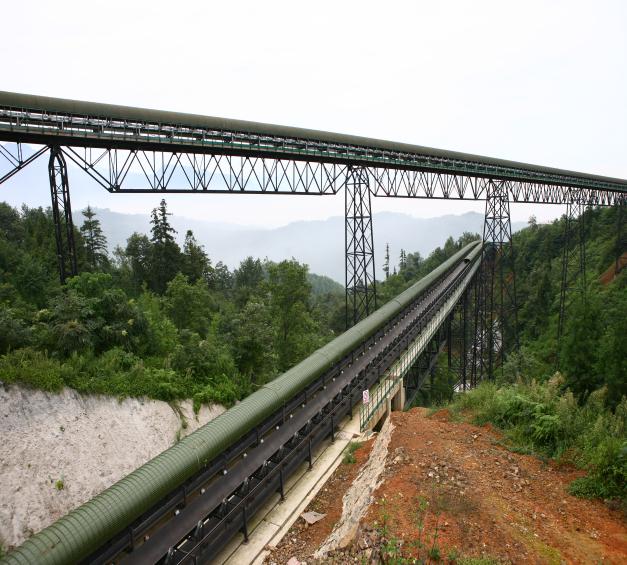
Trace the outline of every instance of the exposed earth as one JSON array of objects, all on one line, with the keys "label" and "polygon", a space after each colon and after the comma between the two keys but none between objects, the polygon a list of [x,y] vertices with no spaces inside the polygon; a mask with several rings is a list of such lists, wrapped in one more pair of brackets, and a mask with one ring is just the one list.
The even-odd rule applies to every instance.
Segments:
[{"label": "exposed earth", "polygon": [[0,383],[0,477],[0,546],[9,550],[62,516],[93,497],[185,436],[225,411],[221,406],[204,406],[195,414],[190,400],[174,404],[148,399],[117,399],[112,397],[82,395],[68,388],[58,393],[49,393],[14,385],[6,386]]},{"label": "exposed earth", "polygon": [[531,456],[511,452],[503,446],[500,434],[492,428],[451,421],[447,411],[440,411],[429,417],[426,409],[417,408],[407,412],[393,412],[391,420],[391,436],[379,485],[352,538],[320,557],[319,548],[327,548],[337,522],[353,512],[353,502],[343,503],[345,495],[364,467],[380,436],[375,436],[354,452],[355,463],[343,462],[307,509],[326,515],[311,526],[300,517],[278,546],[265,560],[265,564],[372,563],[457,563],[461,564],[520,563],[627,563],[627,524],[623,513],[597,500],[578,499],[568,493],[568,484],[582,472]]}]

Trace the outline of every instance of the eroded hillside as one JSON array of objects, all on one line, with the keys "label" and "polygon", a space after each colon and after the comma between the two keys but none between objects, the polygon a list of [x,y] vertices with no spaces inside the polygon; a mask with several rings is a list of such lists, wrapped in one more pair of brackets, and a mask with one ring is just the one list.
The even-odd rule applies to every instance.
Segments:
[{"label": "eroded hillside", "polygon": [[326,563],[411,563],[418,562],[471,563],[627,563],[627,528],[622,513],[600,502],[575,498],[568,493],[568,483],[582,472],[528,455],[513,453],[503,447],[500,434],[490,427],[450,421],[446,410],[428,418],[426,409],[392,413],[392,433],[380,485],[376,490],[355,534],[336,549],[315,557],[320,547],[327,547],[337,523],[353,510],[347,492],[367,460],[374,438],[355,451],[354,463],[343,463],[307,509],[326,514],[322,520],[309,526],[300,518],[278,546],[266,560],[267,564]]}]

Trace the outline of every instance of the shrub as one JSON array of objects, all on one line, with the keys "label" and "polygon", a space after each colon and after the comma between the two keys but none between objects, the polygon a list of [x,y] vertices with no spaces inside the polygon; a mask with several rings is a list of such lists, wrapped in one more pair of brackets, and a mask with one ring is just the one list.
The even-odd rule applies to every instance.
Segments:
[{"label": "shrub", "polygon": [[587,476],[575,480],[570,486],[571,494],[584,497],[614,498],[627,499],[627,441],[623,439],[608,437],[592,450],[590,461],[591,470]]},{"label": "shrub", "polygon": [[64,384],[61,365],[58,360],[49,358],[45,352],[41,352],[29,347],[9,352],[0,358],[0,380],[9,383],[20,383],[49,392],[55,392],[61,390]]},{"label": "shrub", "polygon": [[213,381],[215,382],[206,385],[198,392],[193,397],[194,410],[197,412],[202,404],[216,403],[228,407],[232,406],[241,396],[240,390],[236,382],[223,375]]},{"label": "shrub", "polygon": [[354,454],[364,443],[352,441],[346,446],[345,453],[342,461],[346,464],[352,464],[356,463],[356,459]]},{"label": "shrub", "polygon": [[623,398],[613,412],[606,408],[606,389],[602,388],[590,394],[584,404],[579,405],[571,391],[561,392],[562,380],[560,374],[542,384],[534,382],[527,384],[520,383],[500,388],[491,383],[483,383],[477,388],[457,396],[450,408],[453,413],[471,411],[478,425],[490,422],[503,430],[513,449],[569,460],[588,471],[588,476],[574,481],[570,491],[580,496],[627,499],[627,408],[627,399]]},{"label": "shrub", "polygon": [[4,353],[12,349],[23,347],[30,344],[31,338],[31,331],[26,325],[25,321],[11,308],[0,306],[0,353]]}]

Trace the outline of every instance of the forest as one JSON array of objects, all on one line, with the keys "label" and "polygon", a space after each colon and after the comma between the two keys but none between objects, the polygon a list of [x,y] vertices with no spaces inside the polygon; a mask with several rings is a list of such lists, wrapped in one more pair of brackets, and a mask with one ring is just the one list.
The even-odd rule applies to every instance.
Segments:
[{"label": "forest", "polygon": [[[215,402],[229,406],[308,355],[345,329],[344,288],[330,278],[309,273],[308,267],[292,259],[278,263],[250,257],[232,271],[208,256],[191,231],[186,232],[182,249],[171,225],[165,199],[151,213],[151,234],[131,234],[124,248],[117,247],[111,255],[97,215],[90,207],[82,212],[83,222],[75,231],[79,275],[60,285],[51,210],[22,207],[21,211],[0,203],[0,380],[7,383],[18,382],[52,392],[67,386],[85,393],[99,393],[117,396],[146,396],[166,401],[192,397],[196,408],[203,403]],[[450,256],[474,236],[466,234],[456,242],[450,239],[426,259],[401,251],[400,273],[379,287],[382,304]]]},{"label": "forest", "polygon": [[616,272],[617,258],[623,256],[617,266],[624,265],[627,252],[618,235],[618,208],[588,209],[584,215],[585,273],[571,284],[562,341],[557,340],[565,221],[563,217],[549,224],[540,225],[531,217],[528,227],[514,234],[515,268],[519,349],[510,346],[503,366],[496,370],[494,382],[485,382],[465,394],[454,394],[453,387],[457,375],[448,372],[444,359],[440,363],[432,386],[426,389],[420,400],[422,404],[447,407],[455,417],[466,418],[481,425],[488,422],[503,431],[507,448],[588,470],[588,474],[574,481],[570,487],[573,494],[616,501],[623,512],[627,511],[627,269]]},{"label": "forest", "polygon": [[[331,279],[310,273],[307,266],[293,259],[277,263],[249,256],[234,271],[209,256],[188,230],[181,248],[170,222],[165,200],[152,211],[150,234],[135,233],[110,255],[97,214],[88,206],[75,233],[80,274],[60,285],[51,210],[0,205],[0,380],[56,392],[66,385],[81,392],[135,397],[142,396],[168,401],[192,397],[196,410],[204,403],[215,402],[229,406],[304,358],[345,329],[344,288]],[[541,226],[531,217],[528,227],[514,234],[519,349],[509,346],[505,362],[496,372],[495,379],[464,395],[454,395],[455,378],[443,361],[418,400],[422,405],[447,406],[455,413],[471,413],[478,423],[491,422],[505,432],[511,448],[571,462],[591,472],[572,487],[577,494],[627,499],[627,359],[625,348],[627,329],[627,288],[625,271],[615,274],[615,259],[624,252],[617,238],[617,209],[589,209],[585,214],[586,273],[570,296],[563,339],[558,344],[557,331],[565,218]],[[395,267],[388,248],[383,265],[387,277],[377,285],[379,306],[395,296],[478,236],[466,233],[456,241],[450,238],[427,257],[401,250]]]}]

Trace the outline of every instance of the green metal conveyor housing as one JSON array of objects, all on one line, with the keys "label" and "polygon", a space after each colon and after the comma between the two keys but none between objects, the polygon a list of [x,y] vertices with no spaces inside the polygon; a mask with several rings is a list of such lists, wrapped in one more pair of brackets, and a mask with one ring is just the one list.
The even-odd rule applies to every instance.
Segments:
[{"label": "green metal conveyor housing", "polygon": [[90,500],[29,539],[2,560],[1,564],[22,565],[62,565],[80,562],[125,528],[248,432],[277,410],[309,384],[352,351],[422,294],[447,271],[466,259],[476,261],[482,248],[478,241],[466,246],[426,276],[343,334],[319,349],[310,356],[245,399]]}]

